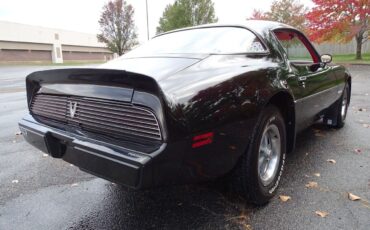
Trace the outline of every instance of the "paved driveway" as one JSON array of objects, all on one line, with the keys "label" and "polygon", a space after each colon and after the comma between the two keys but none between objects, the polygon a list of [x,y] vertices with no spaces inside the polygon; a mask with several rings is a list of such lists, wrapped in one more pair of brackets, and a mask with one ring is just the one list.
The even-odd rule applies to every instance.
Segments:
[{"label": "paved driveway", "polygon": [[[41,152],[27,144],[20,135],[15,135],[18,131],[17,122],[26,112],[26,103],[24,87],[24,76],[28,73],[44,67],[0,67],[0,229],[181,229],[339,229],[370,229],[370,127],[365,125],[370,123],[370,66],[354,66],[349,69],[353,75],[353,88],[352,101],[346,126],[340,130],[327,129],[324,125],[317,124],[298,136],[296,150],[288,156],[286,170],[278,193],[292,197],[288,202],[282,202],[276,197],[267,206],[258,208],[247,204],[241,199],[224,190],[222,185],[215,183],[164,188],[137,192],[128,190],[80,171],[76,167],[62,161],[43,156]],[[353,202],[348,199],[348,192],[360,196],[363,200]],[[311,181],[318,182],[318,188],[306,188],[305,185]],[[325,218],[318,217],[314,211],[324,211],[330,214]],[[336,163],[329,163],[327,159],[334,159]]]}]

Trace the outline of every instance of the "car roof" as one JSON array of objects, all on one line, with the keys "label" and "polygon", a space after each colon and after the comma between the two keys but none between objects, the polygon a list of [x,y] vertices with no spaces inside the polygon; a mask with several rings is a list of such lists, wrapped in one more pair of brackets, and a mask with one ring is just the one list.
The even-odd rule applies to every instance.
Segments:
[{"label": "car roof", "polygon": [[293,27],[286,24],[274,21],[262,20],[246,20],[246,21],[234,23],[226,23],[228,24],[218,23],[207,24],[191,27],[183,28],[166,32],[158,35],[154,37],[160,36],[171,33],[182,31],[204,28],[221,27],[243,27],[248,29],[256,33],[261,37],[265,37],[266,33],[267,33],[271,30],[282,29],[292,29],[297,30],[297,29]]}]

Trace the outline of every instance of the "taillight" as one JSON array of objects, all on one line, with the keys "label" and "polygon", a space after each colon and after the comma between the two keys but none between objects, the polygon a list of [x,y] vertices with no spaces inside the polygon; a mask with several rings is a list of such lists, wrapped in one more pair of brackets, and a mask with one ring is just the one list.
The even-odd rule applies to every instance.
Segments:
[{"label": "taillight", "polygon": [[210,144],[213,142],[213,138],[214,134],[213,132],[209,132],[207,133],[201,134],[193,137],[192,149],[193,148],[197,148],[205,145]]}]

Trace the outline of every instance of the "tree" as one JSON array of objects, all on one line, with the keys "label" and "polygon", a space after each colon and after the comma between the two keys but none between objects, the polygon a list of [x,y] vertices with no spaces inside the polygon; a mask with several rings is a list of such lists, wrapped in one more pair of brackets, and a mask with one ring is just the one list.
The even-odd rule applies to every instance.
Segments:
[{"label": "tree", "polygon": [[272,4],[269,11],[265,12],[260,11],[255,9],[252,14],[252,15],[249,19],[267,20],[276,21],[290,25],[304,31],[305,29],[305,21],[306,23],[305,15],[308,9],[304,5],[299,3],[299,1],[295,0],[275,0]]},{"label": "tree", "polygon": [[172,4],[167,5],[159,22],[159,26],[157,28],[157,33],[160,33],[180,28],[194,26],[204,24],[217,22],[217,19],[215,15],[214,4],[211,0],[177,0]]},{"label": "tree", "polygon": [[104,5],[102,13],[99,20],[100,30],[101,33],[97,35],[99,41],[107,44],[107,46],[111,51],[120,55],[129,50],[137,44],[137,36],[133,18],[134,14],[134,10],[132,6],[127,4],[125,0],[116,0],[110,1]]},{"label": "tree", "polygon": [[254,9],[251,17],[247,19],[258,20],[270,20],[267,17],[267,16],[264,12],[260,10]]},{"label": "tree", "polygon": [[321,0],[312,0],[316,5],[306,15],[309,22],[309,35],[311,39],[320,42],[328,41],[347,42],[355,38],[356,42],[356,59],[362,59],[362,45],[369,39],[370,31],[369,17],[370,13],[370,0],[333,0],[329,1]]}]

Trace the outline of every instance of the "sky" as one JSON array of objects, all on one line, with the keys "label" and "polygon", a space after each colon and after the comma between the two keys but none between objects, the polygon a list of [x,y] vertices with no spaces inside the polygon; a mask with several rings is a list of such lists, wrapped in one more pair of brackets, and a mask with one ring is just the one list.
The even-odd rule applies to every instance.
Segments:
[{"label": "sky", "polygon": [[[4,21],[8,21],[54,28],[97,34],[99,30],[98,20],[103,6],[108,0],[0,0],[0,20]],[[243,21],[252,14],[254,8],[264,11],[268,10],[273,0],[212,0],[215,4],[215,11],[220,23],[234,22]],[[143,42],[147,40],[147,34],[146,13],[145,0],[127,0],[128,3],[133,5],[135,9],[135,24],[136,24],[139,42]],[[154,37],[159,19],[162,15],[163,11],[167,5],[174,2],[174,0],[148,0],[149,24],[149,36]],[[308,7],[312,6],[311,0],[300,0],[301,3],[307,5]]]}]

